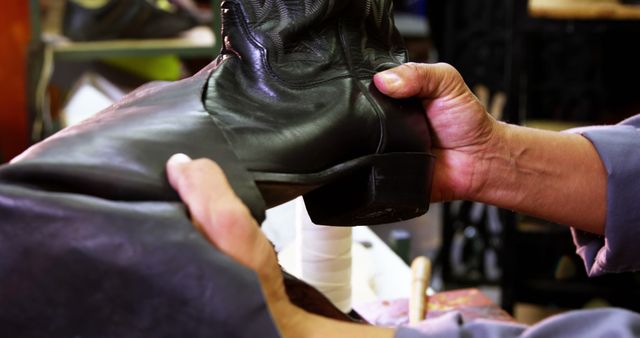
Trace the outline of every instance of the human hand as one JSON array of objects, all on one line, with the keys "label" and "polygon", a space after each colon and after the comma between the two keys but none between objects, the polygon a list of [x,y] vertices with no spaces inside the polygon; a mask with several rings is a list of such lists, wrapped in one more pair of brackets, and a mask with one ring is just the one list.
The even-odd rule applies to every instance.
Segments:
[{"label": "human hand", "polygon": [[376,74],[373,81],[382,93],[394,98],[403,98],[416,97],[421,100],[431,125],[433,141],[433,151],[436,158],[431,200],[438,201],[460,199],[472,199],[482,187],[488,173],[490,162],[490,152],[500,137],[501,128],[499,123],[488,114],[483,106],[466,85],[463,79],[456,69],[446,63],[426,64],[407,63],[392,69]]},{"label": "human hand", "polygon": [[273,249],[268,240],[261,231],[247,208],[234,193],[219,166],[207,159],[192,160],[185,155],[179,154],[171,157],[167,163],[167,172],[169,180],[189,209],[195,226],[221,251],[257,273],[265,298],[273,319],[283,337],[308,338],[324,337],[345,338],[350,337],[390,338],[394,335],[392,330],[337,321],[308,313],[292,304],[289,300],[284,287],[282,275]]},{"label": "human hand", "polygon": [[257,273],[268,307],[279,330],[285,337],[289,336],[285,334],[304,312],[290,303],[285,291],[283,279],[274,250],[267,238],[260,230],[258,224],[252,217],[249,210],[234,193],[220,167],[208,159],[192,160],[184,154],[176,154],[167,161],[167,174],[170,183],[188,207],[194,224],[215,247],[238,262],[253,270]]}]

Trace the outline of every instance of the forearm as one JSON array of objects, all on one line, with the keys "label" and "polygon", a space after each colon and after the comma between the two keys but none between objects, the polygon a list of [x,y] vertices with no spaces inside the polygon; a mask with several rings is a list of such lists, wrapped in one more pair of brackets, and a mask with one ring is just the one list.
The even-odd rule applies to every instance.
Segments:
[{"label": "forearm", "polygon": [[306,312],[290,303],[282,304],[280,308],[272,308],[275,321],[284,338],[323,338],[327,337],[338,338],[394,338],[395,330],[368,325],[344,322],[330,319]]},{"label": "forearm", "polygon": [[311,314],[309,314],[309,319],[306,325],[307,329],[305,332],[309,335],[299,336],[296,337],[319,338],[331,337],[334,338],[394,338],[394,330],[361,324],[350,323],[329,319]]},{"label": "forearm", "polygon": [[511,125],[501,124],[498,128],[492,149],[483,159],[480,173],[484,178],[474,192],[472,199],[510,209],[601,235],[604,230],[606,207],[606,193],[607,177],[606,172],[596,151],[588,140],[580,135],[551,132]]}]

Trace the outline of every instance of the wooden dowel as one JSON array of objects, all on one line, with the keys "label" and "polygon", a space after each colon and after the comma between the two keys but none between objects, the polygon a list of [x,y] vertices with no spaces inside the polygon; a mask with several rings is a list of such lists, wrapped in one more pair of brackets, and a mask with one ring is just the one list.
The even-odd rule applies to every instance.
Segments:
[{"label": "wooden dowel", "polygon": [[431,275],[431,262],[427,257],[419,256],[413,260],[411,267],[412,273],[412,278],[411,295],[409,301],[409,318],[410,324],[416,324],[425,319],[427,311],[427,298],[426,291],[428,288]]}]

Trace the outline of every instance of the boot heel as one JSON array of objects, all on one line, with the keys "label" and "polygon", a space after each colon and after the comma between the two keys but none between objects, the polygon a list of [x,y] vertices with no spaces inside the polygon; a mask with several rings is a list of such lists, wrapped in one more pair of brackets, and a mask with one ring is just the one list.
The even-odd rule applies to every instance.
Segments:
[{"label": "boot heel", "polygon": [[317,224],[340,226],[371,225],[394,222],[417,217],[427,212],[429,205],[434,158],[424,153],[392,153],[394,154],[377,155],[368,166],[364,166],[341,178],[304,195],[305,203],[312,221]]}]

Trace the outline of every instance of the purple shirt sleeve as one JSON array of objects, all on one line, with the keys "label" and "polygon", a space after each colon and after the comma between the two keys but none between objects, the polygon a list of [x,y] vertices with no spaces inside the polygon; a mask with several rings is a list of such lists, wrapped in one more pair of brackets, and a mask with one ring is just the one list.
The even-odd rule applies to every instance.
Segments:
[{"label": "purple shirt sleeve", "polygon": [[452,312],[437,318],[426,321],[413,328],[401,327],[396,331],[395,338],[453,338],[457,337],[472,338],[490,338],[494,337],[511,338],[541,338],[551,337],[558,338],[591,337],[603,338],[607,337],[628,338],[640,336],[640,315],[631,311],[614,308],[570,311],[559,315],[553,316],[529,327],[519,324],[488,320],[475,320],[464,324],[460,313]]},{"label": "purple shirt sleeve", "polygon": [[578,254],[583,258],[589,276],[594,276],[614,272],[635,271],[640,270],[640,247],[637,243],[640,239],[640,132],[640,115],[637,115],[617,125],[581,128],[570,130],[570,132],[579,133],[591,141],[598,153],[607,171],[607,211],[604,236],[599,236],[573,229],[572,230]]}]

